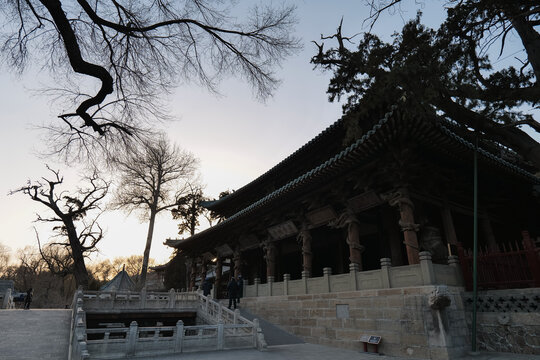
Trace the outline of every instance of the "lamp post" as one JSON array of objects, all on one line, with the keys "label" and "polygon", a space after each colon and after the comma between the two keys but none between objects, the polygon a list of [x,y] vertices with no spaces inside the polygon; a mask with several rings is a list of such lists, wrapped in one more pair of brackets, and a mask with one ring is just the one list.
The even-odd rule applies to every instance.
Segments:
[{"label": "lamp post", "polygon": [[471,340],[472,350],[473,353],[477,353],[476,335],[477,331],[477,267],[478,245],[478,132],[475,130],[475,144],[474,151],[473,170],[474,174],[473,179],[473,299],[472,322],[471,334],[472,338]]}]

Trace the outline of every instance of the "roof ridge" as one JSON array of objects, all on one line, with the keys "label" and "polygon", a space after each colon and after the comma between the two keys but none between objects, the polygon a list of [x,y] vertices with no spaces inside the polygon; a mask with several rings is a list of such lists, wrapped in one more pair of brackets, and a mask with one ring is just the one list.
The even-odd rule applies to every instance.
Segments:
[{"label": "roof ridge", "polygon": [[213,201],[212,205],[228,200],[235,197],[241,190],[259,181],[263,178],[267,177],[270,173],[274,172],[285,163],[303,151],[309,146],[320,139],[343,123],[343,116],[336,121],[328,126],[313,138],[289,155],[278,163],[262,174],[253,180],[232,193],[221,198]]},{"label": "roof ridge", "polygon": [[327,167],[331,164],[343,158],[343,156],[349,153],[357,148],[368,139],[389,120],[393,113],[397,108],[397,104],[391,105],[390,112],[385,113],[384,117],[379,120],[368,132],[358,139],[352,144],[321,164],[290,181],[276,190],[254,202],[250,205],[237,212],[223,221],[188,238],[181,241],[186,241],[197,238],[210,231],[214,231],[213,229],[219,228],[254,209],[259,206],[285,191],[293,185],[301,182],[307,178]]}]

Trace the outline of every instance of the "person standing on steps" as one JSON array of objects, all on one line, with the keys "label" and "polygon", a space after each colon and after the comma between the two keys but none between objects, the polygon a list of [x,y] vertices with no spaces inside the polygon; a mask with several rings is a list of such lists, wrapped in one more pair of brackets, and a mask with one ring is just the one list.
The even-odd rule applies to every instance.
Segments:
[{"label": "person standing on steps", "polygon": [[29,290],[28,288],[26,295],[24,305],[24,309],[29,309],[30,307],[31,301],[32,303],[33,290],[31,287]]},{"label": "person standing on steps", "polygon": [[207,296],[211,293],[212,285],[211,281],[208,278],[204,280],[202,287],[203,291],[203,295],[206,296]]},{"label": "person standing on steps", "polygon": [[238,285],[237,294],[237,304],[241,303],[240,302],[240,300],[243,296],[243,289],[244,281],[241,274],[238,276],[237,287]]},{"label": "person standing on steps", "polygon": [[230,280],[227,286],[227,288],[229,300],[228,308],[231,309],[231,305],[234,304],[234,309],[238,308],[237,307],[236,299],[237,299],[238,284],[233,276],[231,276]]}]

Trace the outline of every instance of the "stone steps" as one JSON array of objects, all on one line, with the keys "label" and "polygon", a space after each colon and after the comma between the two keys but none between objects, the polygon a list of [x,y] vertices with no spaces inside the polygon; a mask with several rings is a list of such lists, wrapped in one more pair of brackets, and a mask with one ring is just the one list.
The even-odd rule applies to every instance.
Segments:
[{"label": "stone steps", "polygon": [[55,309],[31,309],[29,310],[0,310],[0,359],[5,360],[68,359],[71,310]]}]

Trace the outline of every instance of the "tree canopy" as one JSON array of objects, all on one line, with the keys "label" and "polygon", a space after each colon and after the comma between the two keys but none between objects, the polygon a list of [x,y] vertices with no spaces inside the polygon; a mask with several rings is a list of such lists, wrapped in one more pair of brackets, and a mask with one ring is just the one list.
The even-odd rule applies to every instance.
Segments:
[{"label": "tree canopy", "polygon": [[[317,66],[334,72],[327,92],[331,101],[345,97],[344,116],[352,132],[365,130],[369,123],[368,117],[388,111],[389,105],[405,100],[410,111],[442,116],[464,129],[473,129],[484,139],[501,145],[516,152],[540,170],[540,144],[520,127],[527,126],[540,133],[540,125],[535,117],[540,99],[540,6],[534,2],[522,0],[511,1],[497,0],[470,0],[466,1],[450,1],[447,5],[447,17],[436,31],[423,25],[420,13],[405,25],[400,33],[394,34],[392,43],[387,43],[368,31],[359,39],[355,50],[350,47],[357,40],[344,35],[340,24],[335,35],[320,37],[323,42],[317,43],[318,51],[311,61]],[[498,62],[502,56],[509,56],[505,51],[510,38],[518,39],[522,51],[511,55],[516,55],[514,64],[502,68]],[[370,2],[373,10],[371,20],[375,22],[384,11],[401,1]],[[324,41],[337,41],[335,47],[325,50]]]},{"label": "tree canopy", "polygon": [[155,127],[155,121],[166,116],[161,98],[180,82],[196,81],[215,91],[222,76],[231,75],[239,76],[252,85],[257,96],[264,98],[271,94],[278,82],[272,69],[298,47],[298,42],[290,32],[295,22],[294,7],[256,6],[240,21],[231,15],[233,1],[184,0],[175,2],[146,0],[136,1],[106,0],[1,0],[0,5],[0,25],[1,53],[5,61],[21,73],[28,63],[50,72],[54,83],[49,90],[69,109],[59,114],[60,121],[50,127],[55,135],[50,138],[54,151],[75,155],[82,150],[86,152],[95,146],[107,150],[129,143],[134,137],[143,135]]}]

